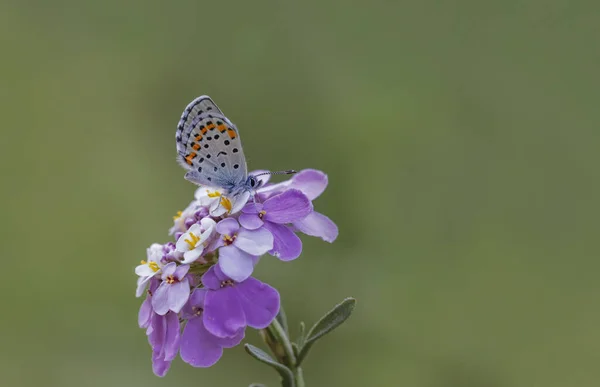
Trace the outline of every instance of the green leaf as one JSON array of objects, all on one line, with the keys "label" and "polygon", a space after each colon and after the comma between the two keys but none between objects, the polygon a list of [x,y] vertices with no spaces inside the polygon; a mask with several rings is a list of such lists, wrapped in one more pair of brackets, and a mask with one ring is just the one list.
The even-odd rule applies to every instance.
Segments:
[{"label": "green leaf", "polygon": [[305,340],[306,329],[305,324],[304,322],[300,322],[300,332],[299,336],[297,340],[297,344],[300,349],[304,344]]},{"label": "green leaf", "polygon": [[356,302],[355,298],[347,298],[337,305],[330,311],[326,314],[311,328],[306,337],[306,340],[301,347],[299,354],[296,361],[296,366],[299,366],[306,356],[314,343],[319,339],[336,328],[349,318],[355,306]]},{"label": "green leaf", "polygon": [[295,387],[294,377],[292,372],[289,368],[275,360],[265,352],[259,348],[254,346],[250,344],[245,344],[244,349],[245,347],[246,352],[256,359],[276,369],[276,370],[280,375],[283,381],[282,385],[285,387]]},{"label": "green leaf", "polygon": [[288,328],[287,317],[283,308],[283,306],[280,306],[280,308],[279,312],[276,317],[277,320],[283,328],[287,336],[289,337],[289,332]]},{"label": "green leaf", "polygon": [[293,343],[291,343],[292,349],[296,358],[298,357],[299,353],[299,346],[295,343],[291,342]]}]

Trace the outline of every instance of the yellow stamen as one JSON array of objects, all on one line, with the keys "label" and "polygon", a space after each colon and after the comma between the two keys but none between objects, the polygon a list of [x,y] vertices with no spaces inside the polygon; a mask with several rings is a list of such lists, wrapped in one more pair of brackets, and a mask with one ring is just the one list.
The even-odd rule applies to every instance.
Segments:
[{"label": "yellow stamen", "polygon": [[174,221],[178,219],[182,216],[182,211],[177,211],[177,215],[172,217],[174,218],[173,219]]},{"label": "yellow stamen", "polygon": [[149,262],[148,265],[151,270],[155,272],[157,272],[159,269],[159,267],[157,263],[155,262]]},{"label": "yellow stamen", "polygon": [[228,213],[232,210],[232,204],[230,200],[229,199],[225,197],[221,197],[221,205],[226,209]]},{"label": "yellow stamen", "polygon": [[233,243],[236,238],[236,234],[232,235],[234,236],[224,235],[223,236],[223,240],[225,245],[227,246]]},{"label": "yellow stamen", "polygon": [[141,264],[144,265],[147,263],[145,260],[141,260]]},{"label": "yellow stamen", "polygon": [[186,239],[183,240],[190,246],[190,249],[194,249],[196,246],[196,245],[200,239],[200,237],[196,236],[194,233],[190,232],[189,231],[189,235],[191,239],[192,240]]},{"label": "yellow stamen", "polygon": [[172,284],[176,282],[175,276],[171,275],[166,278],[166,282],[169,284]]},{"label": "yellow stamen", "polygon": [[266,211],[263,210],[259,212],[258,215],[261,220],[264,216],[265,214],[266,216]]},{"label": "yellow stamen", "polygon": [[215,198],[221,196],[221,193],[218,191],[210,192],[208,189],[207,192],[207,196],[211,198]]}]

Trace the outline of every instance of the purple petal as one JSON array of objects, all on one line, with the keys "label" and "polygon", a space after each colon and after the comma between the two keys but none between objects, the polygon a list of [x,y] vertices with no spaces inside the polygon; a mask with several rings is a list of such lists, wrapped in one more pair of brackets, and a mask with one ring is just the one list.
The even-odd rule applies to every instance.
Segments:
[{"label": "purple petal", "polygon": [[178,266],[174,273],[174,277],[180,280],[188,273],[190,266],[188,265],[182,265]]},{"label": "purple petal", "polygon": [[179,313],[187,301],[189,297],[190,290],[188,278],[186,276],[182,281],[169,285],[168,296],[168,301],[169,309],[176,313]]},{"label": "purple petal", "polygon": [[322,238],[323,240],[331,243],[338,237],[338,229],[335,223],[326,216],[320,213],[314,211],[303,219],[295,222],[293,224],[299,231],[305,234]]},{"label": "purple petal", "polygon": [[152,358],[152,363],[153,371],[155,375],[161,377],[165,376],[169,369],[171,364],[171,361],[165,361],[163,357],[159,354],[153,353]]},{"label": "purple petal", "polygon": [[169,286],[166,282],[162,282],[154,294],[152,298],[152,305],[154,312],[161,316],[166,314],[168,312],[169,308],[168,300]]},{"label": "purple petal", "polygon": [[218,278],[216,273],[215,272],[215,267],[217,266],[212,266],[202,277],[201,281],[204,286],[209,289],[216,290],[220,289],[221,279]]},{"label": "purple petal", "polygon": [[269,253],[277,257],[283,261],[288,261],[296,258],[302,253],[302,243],[299,237],[291,230],[287,226],[268,222],[263,226],[270,231],[274,239],[273,249]]},{"label": "purple petal", "polygon": [[168,276],[169,276],[176,272],[177,266],[175,262],[170,262],[172,263],[169,263],[163,267],[161,276],[162,280],[166,280]]},{"label": "purple petal", "polygon": [[238,220],[242,227],[249,230],[254,230],[260,228],[263,224],[263,222],[257,214],[250,214],[244,213],[240,215]]},{"label": "purple petal", "polygon": [[305,169],[294,175],[291,180],[290,188],[296,188],[303,192],[311,201],[317,198],[326,189],[328,182],[328,178],[326,174],[320,171],[312,169]]},{"label": "purple petal", "polygon": [[234,218],[227,218],[222,220],[216,225],[216,229],[219,234],[226,235],[231,235],[235,234],[238,230],[239,229],[239,225],[236,219]]},{"label": "purple petal", "polygon": [[205,307],[203,315],[203,321],[206,328],[211,334],[220,337],[231,337],[235,335],[239,329],[245,328],[246,322],[243,310],[234,287],[227,286],[218,290],[207,292],[205,299]]},{"label": "purple petal", "polygon": [[235,287],[241,304],[246,317],[246,321],[249,326],[256,329],[262,329],[267,327],[273,320],[279,311],[280,303],[279,293],[274,288],[251,277]]},{"label": "purple petal", "polygon": [[251,255],[261,255],[273,248],[273,237],[269,231],[263,228],[260,228],[256,230],[247,230],[242,228],[238,233],[233,245]]},{"label": "purple petal", "polygon": [[146,328],[149,326],[152,314],[152,312],[151,297],[147,296],[140,308],[138,315],[138,323],[140,327],[141,328]]},{"label": "purple petal", "polygon": [[195,367],[209,367],[215,364],[220,358],[223,352],[222,348],[218,343],[217,338],[209,333],[204,326],[201,318],[196,318],[188,321],[184,329],[180,350],[180,354],[183,361]]},{"label": "purple petal", "polygon": [[166,331],[166,321],[165,317],[155,314],[152,317],[150,326],[147,331],[148,335],[148,339],[153,351],[154,352],[162,356],[164,353],[164,347]]},{"label": "purple petal", "polygon": [[242,211],[245,214],[258,214],[263,208],[263,203],[253,202],[245,205]]},{"label": "purple petal", "polygon": [[252,274],[254,266],[253,256],[243,251],[232,245],[230,246],[222,247],[219,251],[219,257],[218,264],[224,274],[237,282],[243,281]]},{"label": "purple petal", "polygon": [[166,332],[164,346],[164,360],[169,361],[174,359],[178,353],[180,341],[180,330],[179,319],[176,313],[171,313],[166,314]]},{"label": "purple petal", "polygon": [[225,338],[219,338],[215,336],[213,336],[218,344],[222,347],[227,348],[231,348],[236,346],[243,340],[245,333],[245,329],[240,329],[233,337]]},{"label": "purple petal", "polygon": [[280,194],[273,196],[265,201],[263,209],[266,213],[264,219],[278,224],[290,223],[303,218],[307,216],[313,209],[312,203],[310,201],[301,191],[294,189],[290,189]]}]

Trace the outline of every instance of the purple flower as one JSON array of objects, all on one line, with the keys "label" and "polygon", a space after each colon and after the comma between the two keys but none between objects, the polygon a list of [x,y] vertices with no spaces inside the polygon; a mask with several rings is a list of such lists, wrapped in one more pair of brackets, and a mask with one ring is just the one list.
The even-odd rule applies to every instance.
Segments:
[{"label": "purple flower", "polygon": [[279,293],[274,288],[251,277],[241,282],[235,282],[224,274],[216,264],[208,270],[202,277],[202,282],[206,289],[204,304],[203,322],[206,329],[215,336],[223,338],[234,337],[239,331],[247,326],[257,329],[267,328],[279,311],[280,301]]},{"label": "purple flower", "polygon": [[188,279],[186,275],[189,269],[188,265],[177,266],[173,261],[162,268],[162,282],[152,297],[152,306],[154,311],[160,315],[164,315],[170,310],[176,313],[180,311],[187,301],[189,297],[190,288]]},{"label": "purple flower", "polygon": [[223,348],[230,348],[239,344],[244,337],[244,329],[239,329],[235,335],[229,338],[220,338],[209,333],[205,326],[202,318],[206,291],[205,289],[196,289],[190,297],[189,301],[184,308],[181,315],[188,320],[182,335],[180,349],[180,357],[187,363],[195,367],[209,367],[216,363],[221,357],[223,352]]},{"label": "purple flower", "polygon": [[[260,198],[269,198],[288,189],[299,189],[310,201],[314,200],[323,193],[328,183],[328,179],[326,174],[320,171],[312,169],[305,169],[296,174],[290,179],[281,183],[266,186],[257,190]],[[324,215],[314,211],[302,219],[292,222],[293,227],[297,230],[307,235],[319,237],[328,242],[332,242],[338,237],[338,229],[334,222]]]},{"label": "purple flower", "polygon": [[176,356],[179,350],[180,338],[180,332],[179,319],[176,313],[170,312],[165,315],[160,315],[153,313],[151,317],[149,326],[146,332],[153,352],[152,357],[153,370],[156,375],[161,377],[165,375],[170,367],[171,362]]},{"label": "purple flower", "polygon": [[230,278],[239,282],[243,281],[251,275],[258,256],[268,252],[273,246],[273,236],[265,229],[249,230],[240,227],[237,220],[233,218],[226,218],[218,223],[216,227],[216,232],[222,236],[214,242],[210,249],[213,250],[220,247],[218,264],[221,270]]},{"label": "purple flower", "polygon": [[289,189],[283,192],[273,195],[268,198],[262,203],[249,203],[242,209],[243,213],[239,218],[240,224],[247,229],[253,230],[258,229],[264,226],[273,236],[274,241],[273,248],[269,253],[276,256],[282,260],[286,261],[297,258],[301,254],[302,248],[301,240],[296,235],[286,224],[292,223],[301,220],[310,214],[313,210],[312,204],[308,198],[299,190],[295,189]]}]

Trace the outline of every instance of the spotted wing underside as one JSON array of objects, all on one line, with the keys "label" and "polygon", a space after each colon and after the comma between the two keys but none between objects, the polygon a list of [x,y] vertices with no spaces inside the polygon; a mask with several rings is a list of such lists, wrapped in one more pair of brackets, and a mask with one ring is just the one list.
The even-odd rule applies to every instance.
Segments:
[{"label": "spotted wing underside", "polygon": [[245,181],[247,173],[247,168],[237,128],[223,115],[219,113],[203,113],[188,119],[189,125],[184,123],[180,142],[178,139],[178,161],[188,172],[185,178],[196,184],[229,189]]}]

